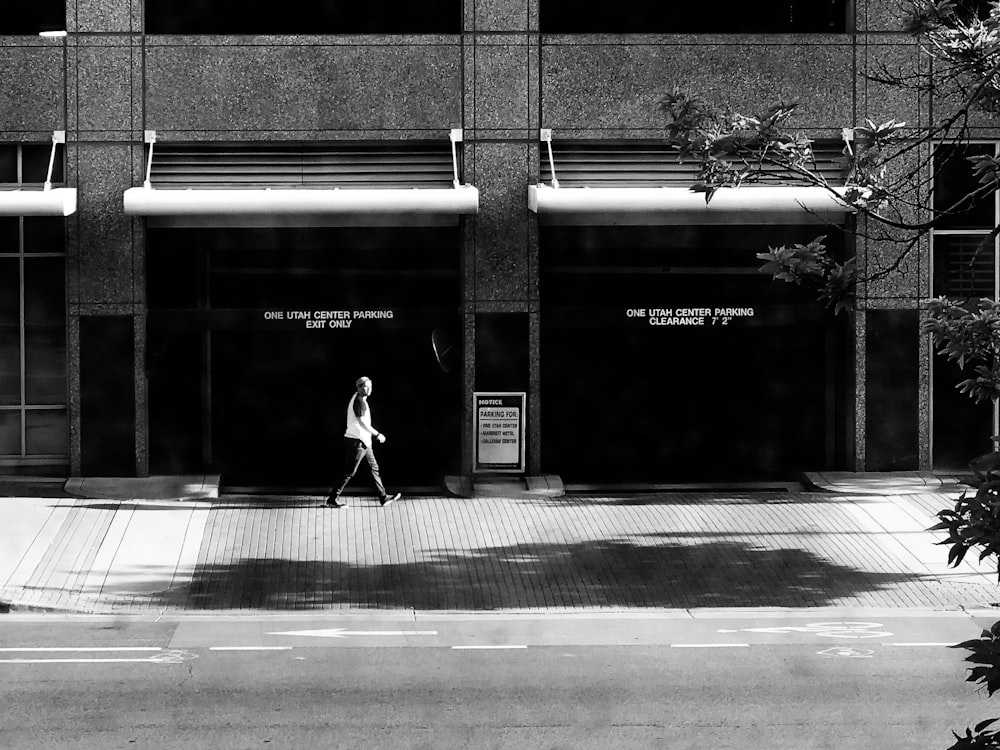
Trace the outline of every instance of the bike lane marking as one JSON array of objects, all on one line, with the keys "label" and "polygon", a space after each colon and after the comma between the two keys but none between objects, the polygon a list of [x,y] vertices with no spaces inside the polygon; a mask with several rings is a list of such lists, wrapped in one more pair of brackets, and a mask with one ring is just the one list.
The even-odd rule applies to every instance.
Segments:
[{"label": "bike lane marking", "polygon": [[[195,654],[185,650],[173,649],[169,650],[153,649],[157,652],[149,656],[132,658],[121,657],[71,658],[6,658],[0,659],[0,664],[33,664],[38,665],[53,664],[180,664],[188,660],[199,658]],[[115,649],[111,648],[100,649],[86,648],[60,648],[45,650],[65,652],[69,651],[78,652],[134,651],[138,649],[130,648]],[[38,653],[40,649],[21,649],[22,652],[29,652]]]},{"label": "bike lane marking", "polygon": [[894,634],[880,629],[884,627],[881,623],[860,621],[834,621],[826,622],[811,623],[805,626],[794,626],[788,625],[765,627],[733,629],[717,629],[718,633],[731,633],[744,632],[778,634],[789,634],[793,633],[814,634],[821,637],[856,639],[861,638],[877,638],[890,636]]}]

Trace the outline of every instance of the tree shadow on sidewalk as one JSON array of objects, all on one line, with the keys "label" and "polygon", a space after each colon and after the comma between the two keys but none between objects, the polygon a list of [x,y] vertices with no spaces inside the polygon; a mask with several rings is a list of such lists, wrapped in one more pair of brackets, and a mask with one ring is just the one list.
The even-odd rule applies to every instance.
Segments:
[{"label": "tree shadow on sidewalk", "polygon": [[187,609],[325,609],[412,608],[420,610],[611,607],[616,608],[815,607],[844,603],[845,598],[871,596],[852,603],[884,602],[884,606],[900,606],[885,591],[903,583],[940,586],[915,574],[871,572],[839,565],[800,549],[761,549],[729,541],[679,545],[664,544],[640,546],[621,541],[607,540],[564,545],[530,544],[435,553],[423,560],[393,564],[360,565],[341,562],[282,559],[242,559],[231,564],[199,567],[183,605]]}]

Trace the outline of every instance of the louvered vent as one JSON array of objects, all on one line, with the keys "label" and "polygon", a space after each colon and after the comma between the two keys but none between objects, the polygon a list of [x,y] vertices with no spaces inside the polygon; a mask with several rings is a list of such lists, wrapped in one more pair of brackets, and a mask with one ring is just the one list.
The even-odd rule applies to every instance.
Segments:
[{"label": "louvered vent", "polygon": [[984,237],[972,235],[966,236],[945,235],[935,238],[934,269],[934,286],[936,295],[945,295],[959,299],[976,299],[994,296],[994,254],[992,247],[982,248]]},{"label": "louvered vent", "polygon": [[393,188],[439,188],[452,186],[453,170],[451,151],[447,141],[431,142],[339,144],[289,144],[229,143],[195,144],[157,143],[154,148],[151,175],[152,186],[156,188]]},{"label": "louvered vent", "polygon": [[[696,181],[699,166],[693,161],[678,162],[677,150],[660,143],[617,143],[552,140],[552,148],[556,174],[560,187],[594,187],[613,188],[669,186],[688,187]],[[832,185],[843,184],[842,144],[834,142],[813,144],[816,160],[815,169]],[[762,184],[804,184],[805,180],[798,180],[774,168],[766,171]],[[546,184],[551,184],[552,177],[546,144],[541,145],[541,181]]]}]

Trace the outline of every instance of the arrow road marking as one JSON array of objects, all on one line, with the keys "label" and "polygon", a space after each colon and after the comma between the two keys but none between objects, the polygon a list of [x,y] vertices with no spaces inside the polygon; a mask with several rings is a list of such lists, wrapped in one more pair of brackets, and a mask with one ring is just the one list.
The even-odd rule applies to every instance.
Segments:
[{"label": "arrow road marking", "polygon": [[428,636],[437,635],[439,631],[433,630],[423,631],[401,630],[388,630],[372,631],[350,630],[339,628],[327,629],[272,632],[266,634],[271,635],[306,636],[328,638],[343,638],[349,636],[408,636],[413,635]]},{"label": "arrow road marking", "polygon": [[877,629],[884,627],[881,623],[848,621],[842,622],[834,622],[812,623],[806,626],[789,626],[754,628],[749,628],[738,630],[720,629],[716,632],[723,633],[746,632],[785,634],[796,632],[813,634],[824,637],[839,638],[873,638],[890,636],[892,633]]},{"label": "arrow road marking", "polygon": [[[126,663],[169,664],[181,664],[185,659],[196,658],[194,654],[180,650],[171,650],[161,652],[145,658],[64,658],[48,659],[44,658],[0,659],[0,664],[63,664]],[[82,650],[93,651],[98,649],[79,649]]]}]

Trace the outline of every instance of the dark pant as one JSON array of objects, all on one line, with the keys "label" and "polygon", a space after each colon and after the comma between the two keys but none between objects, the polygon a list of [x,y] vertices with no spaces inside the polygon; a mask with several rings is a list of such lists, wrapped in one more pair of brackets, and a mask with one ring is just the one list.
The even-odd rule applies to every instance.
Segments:
[{"label": "dark pant", "polygon": [[367,460],[375,487],[380,499],[384,499],[387,494],[381,479],[379,467],[372,447],[366,446],[361,440],[352,438],[344,438],[344,445],[345,450],[344,459],[344,472],[342,480],[339,486],[330,496],[335,499],[339,498],[352,478],[356,473],[363,459]]}]

